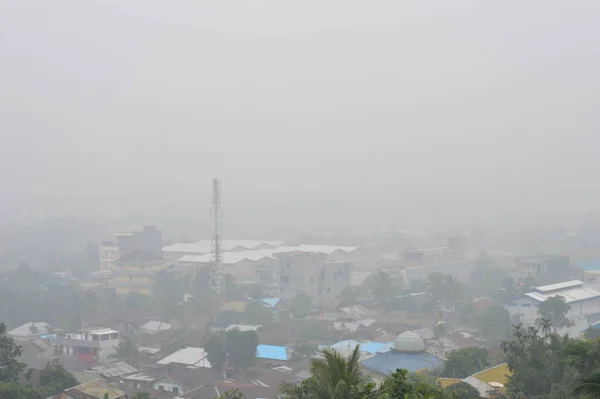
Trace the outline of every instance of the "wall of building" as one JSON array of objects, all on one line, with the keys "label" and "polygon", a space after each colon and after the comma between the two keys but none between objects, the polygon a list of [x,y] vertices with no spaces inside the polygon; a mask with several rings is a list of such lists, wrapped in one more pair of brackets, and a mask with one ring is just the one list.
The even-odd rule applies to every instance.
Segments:
[{"label": "wall of building", "polygon": [[456,261],[447,263],[439,264],[415,266],[404,268],[401,272],[402,279],[408,284],[417,280],[425,280],[430,274],[434,273],[449,274],[456,278],[459,281],[468,282],[472,271],[476,267],[473,261]]},{"label": "wall of building", "polygon": [[160,261],[156,262],[122,263],[117,262],[116,268],[114,272],[114,279],[112,283],[115,287],[116,294],[125,294],[133,292],[144,294],[151,294],[151,289],[154,283],[155,276],[162,270],[166,269],[167,265],[165,261]]},{"label": "wall of building", "polygon": [[168,380],[160,380],[153,383],[153,389],[158,390],[169,392],[178,393],[183,393],[184,389],[182,385],[174,381]]}]

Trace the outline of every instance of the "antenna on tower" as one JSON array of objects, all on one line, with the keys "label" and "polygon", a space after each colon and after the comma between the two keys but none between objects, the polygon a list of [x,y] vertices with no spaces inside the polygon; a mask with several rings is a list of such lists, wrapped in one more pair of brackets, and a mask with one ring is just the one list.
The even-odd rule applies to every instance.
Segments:
[{"label": "antenna on tower", "polygon": [[214,225],[213,225],[212,248],[211,252],[212,256],[212,260],[209,283],[210,293],[213,297],[221,297],[225,292],[225,285],[224,272],[222,262],[222,250],[220,218],[222,217],[221,210],[221,180],[216,178],[212,179],[212,214]]}]

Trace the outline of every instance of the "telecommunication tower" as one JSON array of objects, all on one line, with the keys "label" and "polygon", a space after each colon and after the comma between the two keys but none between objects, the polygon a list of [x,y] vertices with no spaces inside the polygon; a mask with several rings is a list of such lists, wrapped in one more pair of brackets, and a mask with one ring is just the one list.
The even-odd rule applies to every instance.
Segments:
[{"label": "telecommunication tower", "polygon": [[221,210],[221,180],[216,178],[212,179],[212,216],[214,224],[213,227],[212,246],[211,250],[212,260],[209,283],[210,293],[213,297],[221,297],[225,292],[225,285],[224,272],[222,262],[222,250],[220,218],[222,217]]}]

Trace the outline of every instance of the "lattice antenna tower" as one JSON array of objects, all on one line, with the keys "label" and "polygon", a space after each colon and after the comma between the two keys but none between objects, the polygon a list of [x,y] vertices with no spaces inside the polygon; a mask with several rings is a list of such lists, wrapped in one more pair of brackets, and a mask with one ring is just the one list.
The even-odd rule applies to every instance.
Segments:
[{"label": "lattice antenna tower", "polygon": [[221,180],[216,178],[212,179],[212,216],[214,224],[213,226],[212,247],[212,260],[209,285],[210,289],[210,294],[214,297],[222,297],[225,292],[225,284],[224,271],[222,261],[223,252],[220,220],[222,216],[221,203]]}]

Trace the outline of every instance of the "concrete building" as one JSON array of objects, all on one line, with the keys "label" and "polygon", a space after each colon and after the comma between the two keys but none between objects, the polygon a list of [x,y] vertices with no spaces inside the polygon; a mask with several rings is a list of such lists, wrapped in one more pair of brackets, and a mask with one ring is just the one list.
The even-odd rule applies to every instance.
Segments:
[{"label": "concrete building", "polygon": [[103,272],[110,272],[116,269],[116,262],[121,254],[120,250],[116,243],[112,241],[106,241],[102,243],[100,249],[100,270]]},{"label": "concrete building", "polygon": [[523,326],[530,326],[535,325],[536,320],[540,317],[538,311],[540,304],[549,298],[557,296],[564,298],[570,309],[566,316],[574,325],[572,327],[564,328],[557,330],[561,334],[567,334],[572,337],[578,337],[580,333],[591,325],[594,325],[600,322],[600,292],[578,280],[573,280],[555,284],[535,287],[534,291],[530,292],[519,298],[505,302],[504,305],[511,317],[518,315]]},{"label": "concrete building", "polygon": [[126,294],[134,292],[145,294],[151,294],[151,290],[154,283],[156,275],[161,271],[167,268],[166,261],[159,255],[143,250],[136,250],[136,251],[123,255],[116,261],[116,268],[113,272],[114,279],[111,282],[111,286],[114,287],[116,294]]},{"label": "concrete building", "polygon": [[293,251],[275,254],[277,273],[279,284],[279,298],[286,300],[290,300],[300,293],[304,293],[311,298],[313,305],[320,306],[334,302],[339,296],[342,290],[350,284],[349,262],[339,261],[328,261],[327,254],[320,252]]},{"label": "concrete building", "polygon": [[124,255],[139,250],[143,250],[158,255],[162,255],[162,248],[163,244],[162,239],[162,234],[160,230],[157,230],[156,226],[145,226],[142,231],[138,231],[125,233],[119,233],[115,234],[116,238],[116,243],[119,248],[121,254]]},{"label": "concrete building", "polygon": [[526,257],[520,257],[516,259],[516,269],[511,271],[509,275],[514,278],[522,278],[531,277],[541,284],[549,284],[567,280],[570,276],[571,271],[570,266],[570,260],[568,256],[528,256]]},{"label": "concrete building", "polygon": [[461,260],[466,259],[466,240],[461,237],[450,237],[447,241],[447,245],[438,247],[417,249],[405,251],[405,262],[406,266],[417,266],[431,264],[436,264]]},{"label": "concrete building", "polygon": [[112,329],[106,328],[102,329],[87,330],[81,333],[75,334],[69,334],[64,338],[57,339],[56,344],[60,351],[65,355],[70,355],[82,362],[93,364],[108,361],[111,354],[115,353],[120,341],[120,333]]}]

